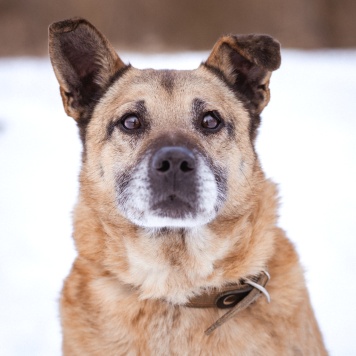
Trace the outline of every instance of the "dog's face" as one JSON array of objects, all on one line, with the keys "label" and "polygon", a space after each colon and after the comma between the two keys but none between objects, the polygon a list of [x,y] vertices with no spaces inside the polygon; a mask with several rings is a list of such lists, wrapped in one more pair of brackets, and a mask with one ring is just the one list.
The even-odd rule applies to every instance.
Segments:
[{"label": "dog's face", "polygon": [[267,36],[225,36],[217,43],[207,61],[196,70],[188,71],[158,70],[140,70],[124,65],[107,41],[95,28],[84,20],[76,19],[53,25],[50,30],[50,51],[52,63],[61,86],[61,92],[66,112],[77,120],[84,144],[83,176],[87,177],[84,184],[93,198],[101,202],[106,214],[113,216],[123,216],[136,225],[149,228],[193,227],[205,225],[214,220],[218,215],[242,212],[247,201],[252,193],[255,177],[256,159],[253,145],[260,113],[269,100],[269,80],[271,72],[280,65],[279,44]]},{"label": "dog's face", "polygon": [[[132,68],[118,81],[111,86],[97,106],[87,129],[86,141],[87,149],[87,164],[91,166],[90,171],[97,173],[95,179],[103,194],[110,195],[120,213],[137,225],[148,227],[191,227],[203,225],[213,220],[226,201],[227,195],[231,196],[240,193],[231,191],[227,194],[227,190],[238,188],[233,185],[228,186],[228,182],[236,182],[241,188],[247,184],[246,179],[250,176],[254,158],[254,154],[248,133],[249,125],[249,116],[243,106],[230,91],[228,87],[219,88],[219,79],[203,67],[195,71],[180,72],[176,71],[137,70]],[[241,137],[236,145],[236,136]]]}]

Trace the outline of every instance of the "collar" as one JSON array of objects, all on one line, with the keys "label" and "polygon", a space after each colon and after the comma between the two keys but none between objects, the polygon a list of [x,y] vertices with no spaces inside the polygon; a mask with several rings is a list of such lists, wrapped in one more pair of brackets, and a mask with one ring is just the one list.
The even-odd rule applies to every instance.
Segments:
[{"label": "collar", "polygon": [[191,298],[185,306],[193,308],[210,308],[229,309],[229,311],[220,318],[205,331],[205,334],[208,335],[239,312],[245,309],[259,298],[263,294],[269,303],[270,301],[270,297],[265,287],[268,282],[270,277],[267,271],[262,271],[258,276],[247,278],[242,278],[241,283],[229,284],[223,289],[213,288],[200,295]]}]

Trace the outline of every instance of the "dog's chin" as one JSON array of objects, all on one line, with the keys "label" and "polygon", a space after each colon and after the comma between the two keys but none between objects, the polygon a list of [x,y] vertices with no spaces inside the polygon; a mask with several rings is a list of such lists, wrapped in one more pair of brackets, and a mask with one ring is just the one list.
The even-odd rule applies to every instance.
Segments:
[{"label": "dog's chin", "polygon": [[193,218],[192,217],[182,218],[172,218],[165,216],[160,216],[155,214],[151,214],[146,216],[146,218],[138,220],[132,221],[134,223],[142,227],[147,228],[159,229],[162,228],[194,228],[206,225],[214,218],[210,217],[201,216]]},{"label": "dog's chin", "polygon": [[216,214],[215,210],[210,212],[204,212],[194,213],[194,214],[187,209],[180,211],[176,209],[160,209],[156,208],[144,213],[139,214],[139,218],[132,216],[127,218],[134,224],[144,228],[160,229],[161,228],[195,228],[203,226],[209,223],[215,218]]}]

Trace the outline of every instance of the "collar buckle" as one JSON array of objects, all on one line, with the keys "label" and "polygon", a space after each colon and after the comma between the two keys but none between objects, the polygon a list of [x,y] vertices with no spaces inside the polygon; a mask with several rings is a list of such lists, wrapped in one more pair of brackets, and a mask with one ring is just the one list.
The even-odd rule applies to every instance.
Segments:
[{"label": "collar buckle", "polygon": [[249,294],[253,288],[252,286],[248,285],[247,285],[242,288],[224,292],[223,292],[216,296],[215,303],[216,307],[220,309],[225,309],[232,308],[235,306]]}]

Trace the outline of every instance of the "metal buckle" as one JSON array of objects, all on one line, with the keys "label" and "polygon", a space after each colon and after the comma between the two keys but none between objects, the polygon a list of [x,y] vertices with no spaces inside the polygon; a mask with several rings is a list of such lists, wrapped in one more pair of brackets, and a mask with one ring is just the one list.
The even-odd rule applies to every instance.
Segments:
[{"label": "metal buckle", "polygon": [[[265,287],[247,278],[244,278],[244,283],[245,283],[253,287],[254,288],[258,289],[259,291],[263,293],[266,298],[268,303],[270,303],[271,299],[269,294]],[[263,271],[263,272],[267,277],[268,279],[265,285],[267,284],[270,279],[270,276],[268,272],[267,271]]]}]

